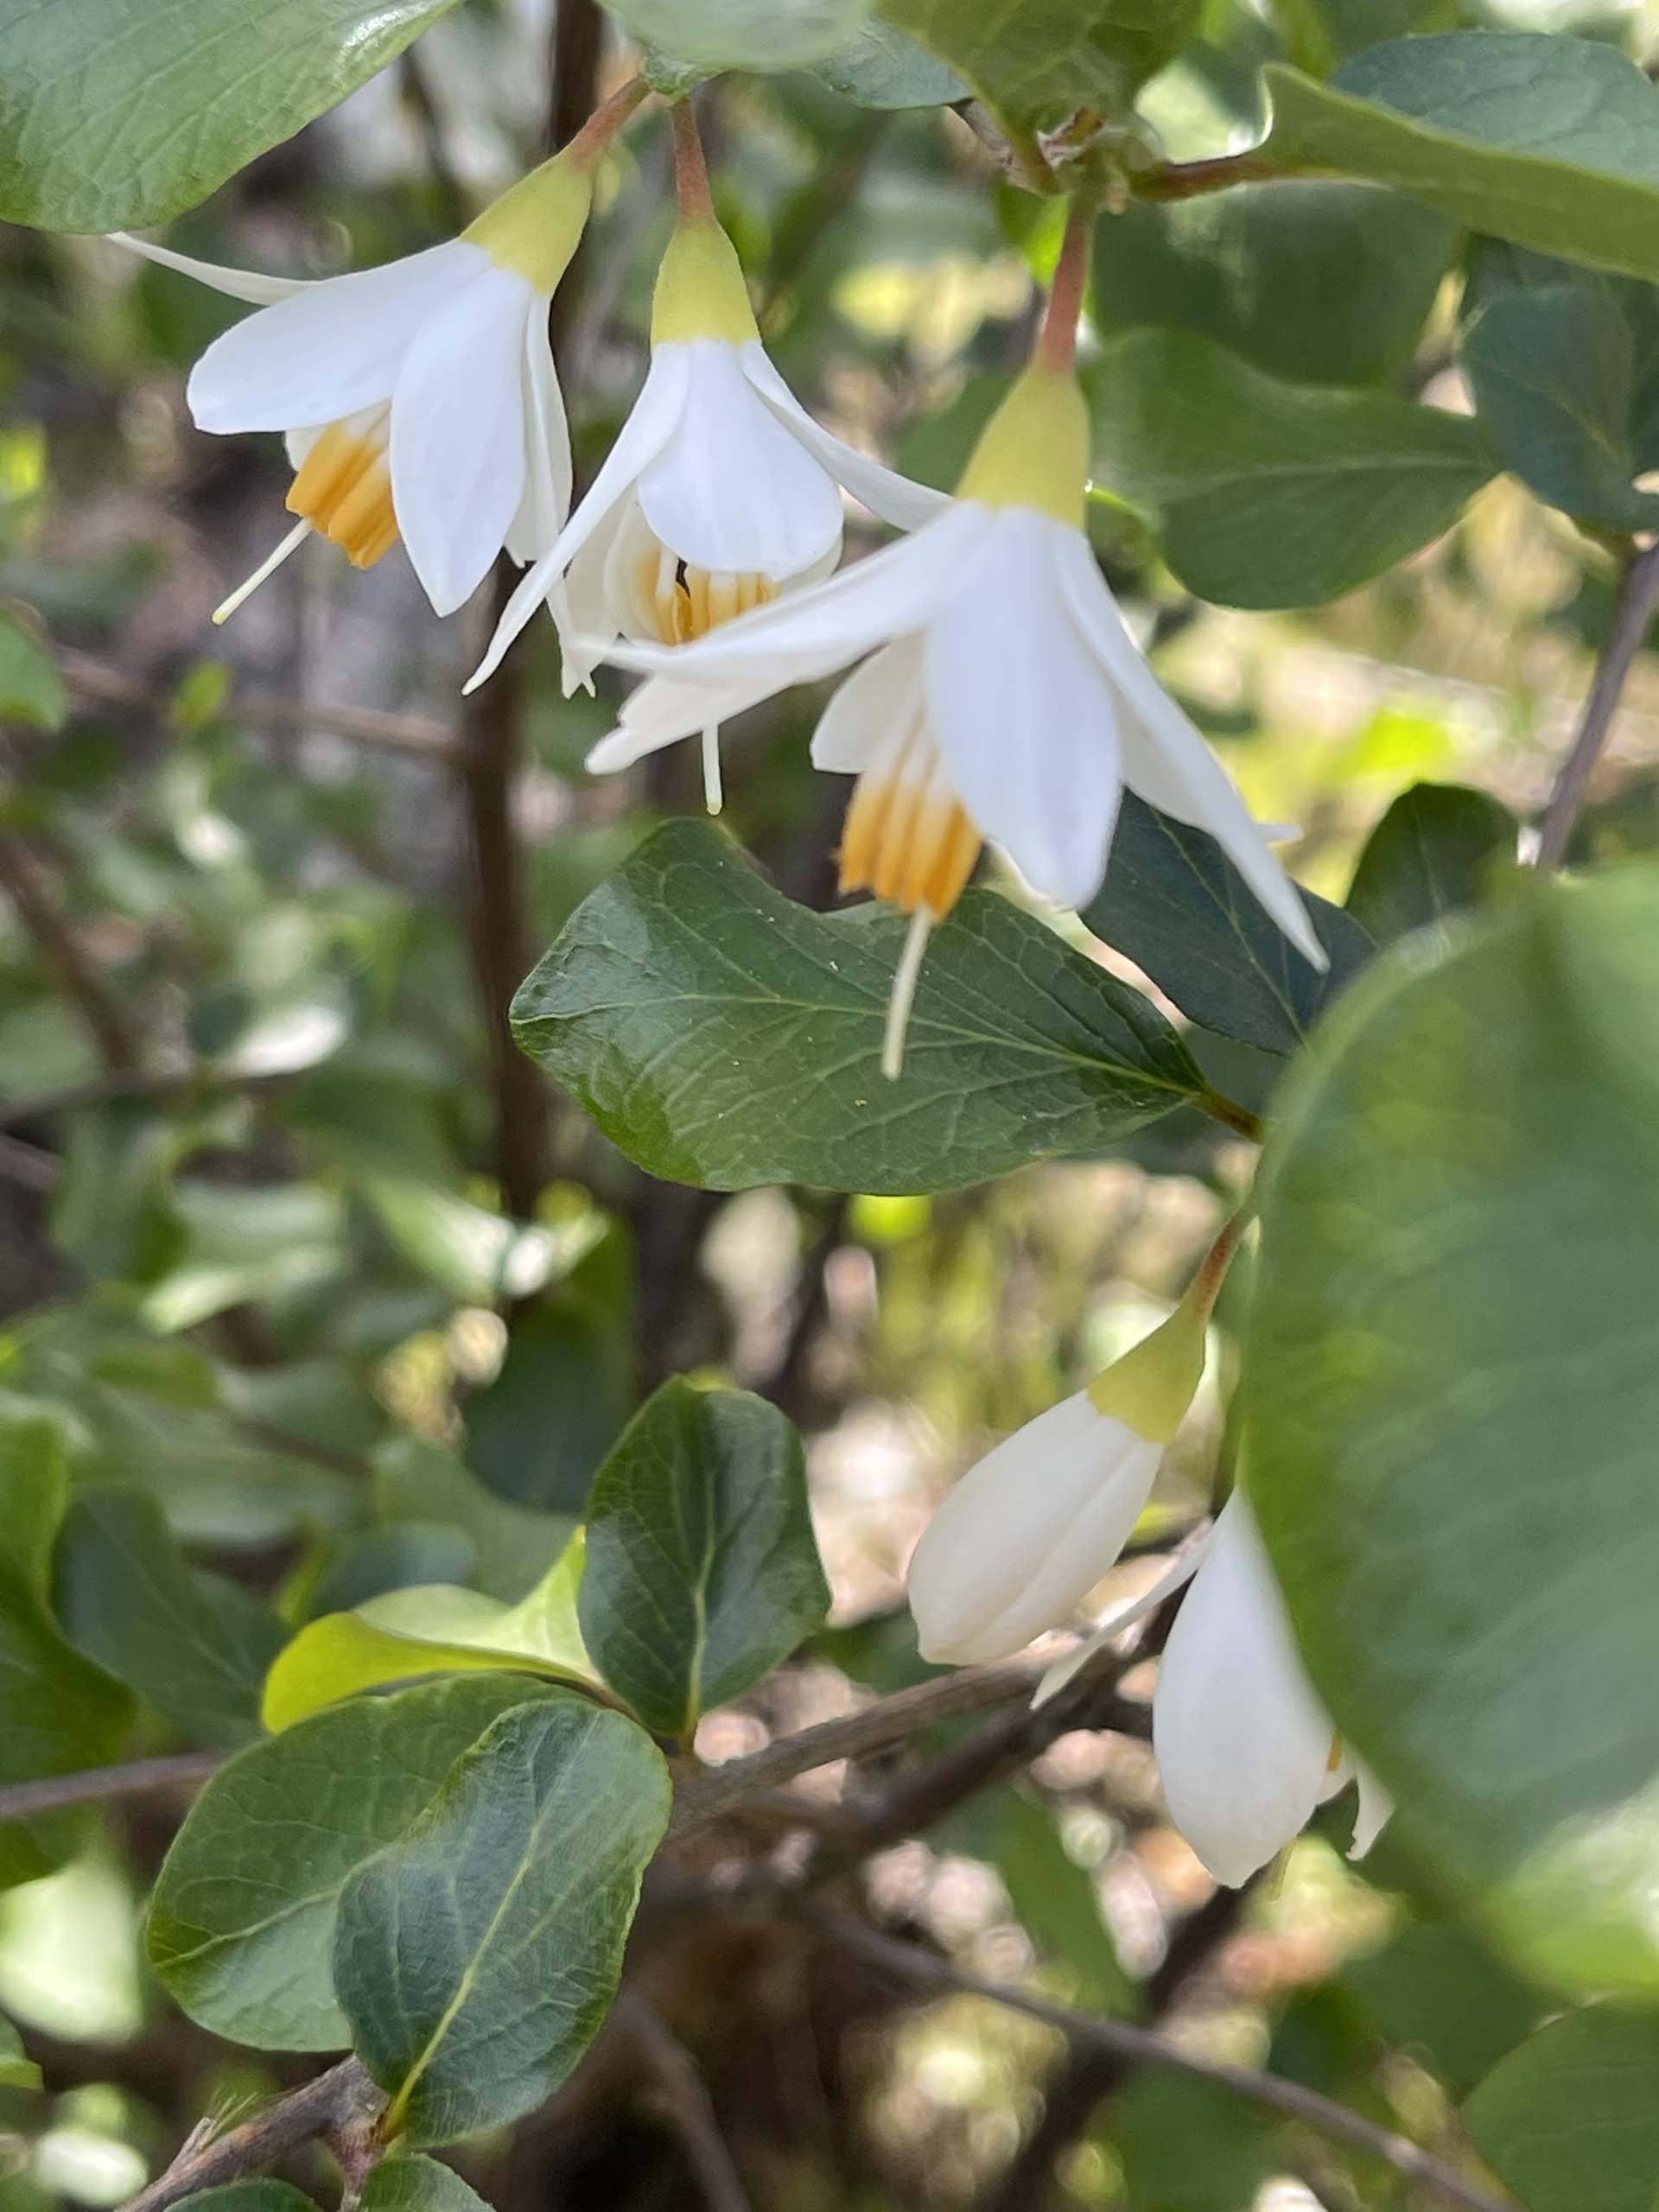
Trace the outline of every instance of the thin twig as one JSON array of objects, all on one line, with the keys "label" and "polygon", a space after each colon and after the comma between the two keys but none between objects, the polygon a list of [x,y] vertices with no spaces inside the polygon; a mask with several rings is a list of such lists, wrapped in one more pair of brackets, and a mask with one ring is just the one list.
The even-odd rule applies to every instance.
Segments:
[{"label": "thin twig", "polygon": [[1559,772],[1544,817],[1535,862],[1540,872],[1548,872],[1560,864],[1572,837],[1590,778],[1605,745],[1629,673],[1659,607],[1659,539],[1630,558],[1621,581],[1611,626],[1601,652],[1573,743]]},{"label": "thin twig", "polygon": [[123,2212],[162,2212],[194,2193],[235,2179],[268,2164],[299,2144],[325,2135],[354,2136],[380,2108],[383,2097],[357,2059],[352,2057],[275,2101],[243,2124],[200,2141],[194,2133],[164,2173],[123,2207]]},{"label": "thin twig", "polygon": [[634,2046],[656,2094],[652,2101],[676,2133],[710,2212],[751,2212],[748,2196],[721,2128],[709,2090],[691,2055],[639,1991],[626,1990],[616,2003],[613,2018]]},{"label": "thin twig", "polygon": [[124,1006],[59,911],[55,890],[39,862],[19,837],[0,836],[0,890],[9,899],[46,964],[54,972],[65,994],[79,1011],[106,1069],[115,1073],[133,1067],[138,1056]]},{"label": "thin twig", "polygon": [[[312,729],[363,743],[442,760],[454,752],[453,733],[444,723],[424,717],[371,709],[328,704],[252,691],[237,691],[227,702],[225,713],[253,725]],[[82,702],[155,713],[160,705],[153,688],[80,654],[59,648],[60,670],[70,691]]]},{"label": "thin twig", "polygon": [[1111,2054],[1121,2060],[1181,2071],[1372,2154],[1407,2177],[1471,2212],[1516,2212],[1512,2200],[1487,2191],[1421,2146],[1300,2083],[1198,2054],[1145,2029],[1048,2000],[1021,1987],[982,1977],[917,1944],[891,1937],[863,1923],[816,1907],[806,1907],[803,1915],[826,1939],[920,1988],[977,1996],[1049,2024],[1078,2044]]},{"label": "thin twig", "polygon": [[0,1788],[0,1823],[30,1818],[88,1803],[111,1801],[171,1787],[198,1786],[207,1781],[222,1763],[223,1755],[214,1751],[194,1751],[41,1778]]},{"label": "thin twig", "polygon": [[62,1174],[62,1162],[49,1152],[9,1135],[0,1135],[0,1179],[42,1196],[55,1190]]},{"label": "thin twig", "polygon": [[1227,189],[1242,183],[1278,181],[1292,175],[1252,152],[1247,151],[1182,163],[1167,164],[1132,172],[1128,180],[1131,194],[1136,199],[1162,201],[1189,198]]}]

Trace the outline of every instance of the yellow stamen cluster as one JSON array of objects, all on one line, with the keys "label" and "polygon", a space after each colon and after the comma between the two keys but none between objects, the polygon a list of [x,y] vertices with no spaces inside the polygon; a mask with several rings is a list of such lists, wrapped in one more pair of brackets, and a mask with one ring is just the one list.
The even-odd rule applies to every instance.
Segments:
[{"label": "yellow stamen cluster", "polygon": [[848,810],[840,858],[840,888],[843,893],[867,888],[909,914],[925,910],[937,920],[950,913],[972,872],[981,849],[982,837],[958,803],[936,779],[927,776],[866,772],[859,779]]},{"label": "yellow stamen cluster", "polygon": [[396,543],[398,536],[385,442],[382,437],[336,423],[322,432],[298,470],[287,500],[289,511],[309,522],[316,530],[342,548],[354,566],[364,570],[374,565]]},{"label": "yellow stamen cluster", "polygon": [[700,639],[721,625],[774,601],[778,588],[765,575],[705,571],[680,561],[664,546],[647,547],[639,556],[634,584],[637,604],[652,611],[659,640],[665,645],[681,645]]}]

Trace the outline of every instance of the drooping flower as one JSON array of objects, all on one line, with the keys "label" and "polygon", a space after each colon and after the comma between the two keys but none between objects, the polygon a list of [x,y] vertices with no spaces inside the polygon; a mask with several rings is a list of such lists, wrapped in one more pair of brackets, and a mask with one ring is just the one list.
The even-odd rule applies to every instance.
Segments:
[{"label": "drooping flower", "polygon": [[930,1521],[910,1561],[908,1595],[925,1658],[968,1664],[1006,1657],[1046,1631],[1065,1624],[1082,1599],[1115,1564],[1148,1500],[1161,1459],[1193,1398],[1204,1370],[1205,1322],[1217,1281],[1205,1274],[1165,1322],[1080,1391],[1036,1417],[985,1456],[960,1480]]},{"label": "drooping flower", "polygon": [[[650,369],[639,398],[602,468],[558,540],[519,584],[468,691],[486,680],[543,601],[560,631],[565,693],[586,683],[620,638],[677,649],[830,573],[841,554],[843,486],[881,519],[908,529],[942,506],[942,497],[872,461],[818,426],[795,399],[763,348],[736,253],[712,213],[689,108],[675,110],[683,216],[664,254],[654,294]],[[720,804],[715,716],[701,718],[711,809]]]},{"label": "drooping flower", "polygon": [[1281,1594],[1245,1493],[1238,1489],[1226,1503],[1205,1547],[1186,1571],[1197,1570],[1162,1653],[1154,1701],[1154,1746],[1166,1801],[1174,1824],[1215,1879],[1231,1887],[1241,1885],[1298,1834],[1319,1806],[1356,1781],[1358,1792],[1351,1855],[1367,1852],[1392,1810],[1391,1800],[1363,1764],[1345,1751],[1306,1675]]},{"label": "drooping flower", "polygon": [[554,542],[569,509],[571,467],[568,428],[548,337],[548,303],[577,245],[591,206],[591,170],[604,144],[644,92],[627,87],[563,152],[510,188],[453,241],[379,267],[308,283],[216,267],[122,233],[120,243],[259,308],[209,346],[190,375],[186,397],[197,427],[216,434],[282,431],[296,474],[287,506],[300,520],[270,559],[215,613],[221,621],[314,531],[340,545],[355,567],[372,567],[402,536],[422,586],[441,615],[465,603],[503,549],[529,563]]},{"label": "drooping flower", "polygon": [[913,917],[911,939],[895,986],[882,1065],[895,1075],[927,930],[955,905],[986,839],[1002,846],[1033,888],[1065,908],[1084,906],[1101,884],[1124,785],[1164,813],[1215,836],[1268,913],[1306,958],[1326,964],[1304,907],[1234,786],[1188,717],[1164,690],[1134,641],[1092,556],[1083,526],[1089,437],[1088,410],[1072,373],[1039,363],[1026,372],[985,429],[950,506],[912,537],[780,605],[762,608],[673,656],[645,645],[615,647],[611,658],[653,676],[623,707],[617,728],[589,754],[591,770],[616,770],[784,689],[864,662],[831,698],[812,741],[816,765],[857,776],[840,852],[842,890],[869,889]]}]

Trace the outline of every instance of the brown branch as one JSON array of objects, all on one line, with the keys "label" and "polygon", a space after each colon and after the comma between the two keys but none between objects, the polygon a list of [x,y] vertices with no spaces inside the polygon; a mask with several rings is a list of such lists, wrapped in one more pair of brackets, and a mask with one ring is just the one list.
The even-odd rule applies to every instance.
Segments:
[{"label": "brown branch", "polygon": [[207,1781],[223,1762],[223,1754],[213,1751],[194,1751],[32,1780],[0,1788],[0,1823],[30,1818],[88,1803],[107,1802],[171,1787],[198,1786]]},{"label": "brown branch", "polygon": [[53,1154],[9,1135],[0,1135],[0,1179],[42,1196],[55,1190],[62,1174],[62,1163]]},{"label": "brown branch", "polygon": [[1659,606],[1659,540],[1630,557],[1622,577],[1611,626],[1598,660],[1594,677],[1572,747],[1560,771],[1548,803],[1540,837],[1536,865],[1541,873],[1554,869],[1565,857],[1591,776],[1606,743],[1627,678]]},{"label": "brown branch", "polygon": [[673,2129],[710,2212],[752,2212],[747,2195],[721,2131],[708,2088],[692,2056],[639,1992],[626,1989],[615,2005],[613,2018],[634,2047],[655,2092],[652,2102]]},{"label": "brown branch", "polygon": [[60,913],[55,892],[46,874],[21,838],[0,836],[0,886],[40,954],[79,1013],[106,1069],[115,1073],[135,1066],[137,1055],[124,1006]]},{"label": "brown branch", "polygon": [[1021,1987],[982,1977],[915,1943],[895,1939],[859,1921],[816,1907],[806,1907],[802,1916],[828,1940],[916,1987],[946,1994],[971,1994],[1028,2016],[1059,2031],[1073,2043],[1133,2065],[1151,2065],[1183,2072],[1376,2157],[1404,2177],[1471,2212],[1516,2212],[1513,2200],[1494,2195],[1414,2143],[1300,2083],[1198,2054],[1151,2031],[1051,2001]]},{"label": "brown branch", "polygon": [[194,2133],[164,2173],[123,2207],[123,2212],[162,2212],[194,2193],[240,2177],[309,2139],[337,2136],[347,2144],[359,2141],[385,2101],[358,2060],[350,2057],[313,2081],[280,2098],[240,2126],[200,2140]]},{"label": "brown branch", "polygon": [[1163,201],[1189,198],[1227,189],[1242,183],[1278,181],[1295,175],[1259,157],[1259,152],[1247,151],[1187,162],[1166,164],[1131,173],[1128,180],[1131,194],[1136,199]]},{"label": "brown branch", "polygon": [[[236,692],[226,710],[252,725],[314,729],[374,746],[443,760],[454,752],[453,733],[443,723],[423,717],[365,708],[331,705],[257,692]],[[155,713],[159,705],[152,688],[80,654],[59,648],[60,668],[69,690],[83,702]]]}]

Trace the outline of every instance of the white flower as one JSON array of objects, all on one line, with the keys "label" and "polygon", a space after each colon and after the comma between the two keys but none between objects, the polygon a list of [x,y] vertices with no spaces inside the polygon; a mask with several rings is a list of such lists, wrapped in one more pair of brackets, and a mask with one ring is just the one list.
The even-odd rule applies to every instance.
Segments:
[{"label": "white flower", "polygon": [[886,1065],[895,1072],[895,1041],[927,925],[950,910],[986,838],[1002,845],[1033,888],[1067,908],[1084,906],[1100,885],[1124,785],[1163,812],[1214,835],[1277,925],[1310,960],[1326,964],[1303,906],[1230,779],[1186,715],[1165,692],[1130,637],[1082,530],[1089,431],[1086,406],[1073,378],[1037,366],[1026,372],[984,433],[954,502],[914,536],[782,605],[763,608],[671,656],[644,645],[616,648],[612,658],[654,676],[622,709],[619,727],[589,754],[590,769],[615,770],[793,683],[817,681],[872,654],[830,700],[812,743],[817,765],[858,776],[841,851],[842,888],[869,888],[919,919],[895,995]]},{"label": "white flower", "polygon": [[1164,1450],[1187,1410],[1203,1372],[1205,1323],[1217,1279],[1203,1275],[1165,1322],[1076,1394],[1033,1420],[993,1450],[962,1478],[931,1520],[912,1558],[907,1590],[925,1658],[961,1663],[1000,1659],[1067,1620],[1081,1599],[1114,1565],[1147,1502]]},{"label": "white flower", "polygon": [[712,219],[681,222],[665,253],[655,294],[651,364],[641,393],[593,486],[556,543],[518,586],[469,690],[486,680],[543,601],[560,630],[565,693],[585,683],[620,637],[675,648],[830,572],[840,555],[842,486],[881,518],[907,528],[938,511],[944,499],[868,460],[819,427],[795,400],[763,349],[734,248]]},{"label": "white flower", "polygon": [[1217,1881],[1239,1886],[1300,1832],[1317,1807],[1357,1780],[1358,1798],[1351,1856],[1367,1852],[1392,1810],[1390,1799],[1363,1764],[1345,1753],[1306,1676],[1281,1594],[1245,1495],[1236,1490],[1216,1522],[1162,1655],[1154,1702],[1154,1745],[1166,1801],[1176,1827]]},{"label": "white flower", "polygon": [[572,149],[513,187],[455,240],[382,266],[308,283],[215,267],[124,234],[118,242],[260,308],[210,346],[191,373],[186,396],[197,427],[217,434],[283,431],[296,473],[287,505],[302,520],[276,552],[216,614],[220,621],[315,530],[340,546],[356,567],[370,568],[402,537],[421,583],[441,615],[464,604],[504,548],[522,563],[536,559],[556,538],[570,505],[571,467],[568,429],[548,337],[548,302],[578,243],[591,198],[588,159]]}]

